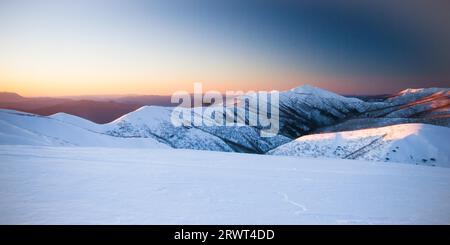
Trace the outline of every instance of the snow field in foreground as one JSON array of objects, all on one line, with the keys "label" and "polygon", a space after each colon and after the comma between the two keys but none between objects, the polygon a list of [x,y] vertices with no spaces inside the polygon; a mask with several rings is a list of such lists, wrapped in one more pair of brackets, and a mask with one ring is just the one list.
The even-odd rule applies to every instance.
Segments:
[{"label": "snow field in foreground", "polygon": [[450,169],[445,168],[332,159],[317,159],[201,151],[165,149],[130,149],[86,147],[4,146],[0,146],[0,224],[7,224],[404,224],[450,224]]}]

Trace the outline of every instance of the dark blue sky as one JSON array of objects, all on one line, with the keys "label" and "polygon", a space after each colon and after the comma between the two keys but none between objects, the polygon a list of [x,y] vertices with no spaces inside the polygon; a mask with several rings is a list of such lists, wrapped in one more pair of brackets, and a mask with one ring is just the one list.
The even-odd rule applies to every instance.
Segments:
[{"label": "dark blue sky", "polygon": [[[169,3],[167,10],[174,12],[179,20],[198,27],[198,31],[213,32],[226,38],[232,39],[284,54],[288,53],[292,60],[306,65],[311,64],[312,68],[321,72],[325,70],[344,74],[348,72],[365,74],[370,73],[425,75],[448,75],[449,59],[442,54],[448,55],[450,44],[441,39],[450,31],[450,26],[433,20],[432,16],[424,20],[414,20],[413,15],[403,19],[397,12],[401,8],[408,7],[418,12],[424,11],[419,7],[437,8],[426,4],[415,6],[405,6],[405,4],[396,4],[392,1],[376,4],[353,4],[348,1],[269,1],[265,0],[229,1],[198,1],[181,1],[177,4]],[[435,36],[423,31],[426,29],[435,29]],[[449,11],[446,15],[450,12],[449,5],[444,3],[439,6]],[[442,9],[434,13],[429,10],[431,14],[440,14]]]}]

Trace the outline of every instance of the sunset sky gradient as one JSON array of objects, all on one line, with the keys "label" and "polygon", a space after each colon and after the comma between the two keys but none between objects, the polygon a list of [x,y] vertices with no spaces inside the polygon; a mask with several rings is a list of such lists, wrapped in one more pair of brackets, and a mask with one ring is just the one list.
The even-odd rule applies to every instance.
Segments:
[{"label": "sunset sky gradient", "polygon": [[194,82],[202,82],[205,90],[284,90],[307,83],[337,92],[349,94],[374,94],[394,92],[409,87],[450,87],[450,3],[446,1],[403,1],[288,1],[247,0],[243,1],[170,0],[150,1],[87,0],[83,1],[0,0],[0,91],[16,92],[26,96],[53,96],[107,94],[170,94],[178,90],[192,91]]}]

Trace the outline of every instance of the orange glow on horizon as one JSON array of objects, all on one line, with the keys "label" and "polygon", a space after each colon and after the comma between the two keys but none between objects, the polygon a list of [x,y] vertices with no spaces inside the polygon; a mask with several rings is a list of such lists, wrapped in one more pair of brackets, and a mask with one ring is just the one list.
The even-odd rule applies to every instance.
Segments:
[{"label": "orange glow on horizon", "polygon": [[310,82],[300,82],[303,81],[310,81],[310,79],[304,79],[305,75],[290,73],[279,74],[274,71],[272,75],[268,72],[247,72],[237,71],[232,75],[238,79],[223,75],[228,72],[191,72],[173,72],[173,74],[161,73],[150,74],[142,73],[126,74],[118,71],[112,73],[75,73],[63,74],[62,72],[53,74],[46,74],[43,72],[18,72],[12,73],[0,72],[0,91],[9,92],[14,92],[26,97],[63,96],[96,95],[116,95],[125,94],[158,95],[170,95],[179,90],[193,92],[193,84],[196,82],[202,82],[204,92],[212,90],[223,92],[230,90],[240,90],[244,91],[257,90],[286,90]]},{"label": "orange glow on horizon", "polygon": [[[381,93],[375,84],[372,88],[358,86],[354,81],[359,81],[356,77],[339,79],[328,76],[285,74],[283,76],[276,74],[273,76],[253,74],[241,74],[242,79],[235,79],[217,76],[205,72],[204,76],[198,76],[198,78],[189,78],[180,74],[179,77],[163,75],[157,76],[144,75],[106,74],[82,74],[67,76],[53,76],[48,78],[44,78],[39,76],[9,76],[4,73],[0,73],[0,91],[5,92],[13,92],[26,97],[40,97],[51,96],[55,97],[89,95],[124,95],[128,94],[143,95],[170,95],[177,91],[184,91],[193,92],[193,84],[196,82],[202,82],[204,92],[213,90],[224,93],[228,90],[256,91],[261,90],[267,91],[274,90],[282,91],[306,84],[319,87],[334,92],[342,94],[372,94]],[[373,89],[372,92],[365,92],[368,90]],[[395,81],[394,77],[391,81]]]}]

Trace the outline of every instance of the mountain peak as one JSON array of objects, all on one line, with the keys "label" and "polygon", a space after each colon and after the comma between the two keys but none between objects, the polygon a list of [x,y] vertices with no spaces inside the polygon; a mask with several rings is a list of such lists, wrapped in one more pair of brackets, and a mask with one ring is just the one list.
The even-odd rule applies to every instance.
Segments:
[{"label": "mountain peak", "polygon": [[307,84],[304,84],[304,85],[299,86],[292,89],[291,90],[291,91],[298,92],[309,92],[318,91],[322,91],[324,90],[317,87]]},{"label": "mountain peak", "polygon": [[291,89],[290,91],[297,93],[306,94],[312,94],[323,97],[342,97],[339,95],[334,93],[317,87],[307,84]]},{"label": "mountain peak", "polygon": [[328,98],[342,100],[351,100],[355,102],[360,102],[360,100],[355,98],[350,98],[331,92],[327,90],[312,86],[313,85],[306,84],[292,89],[289,91],[298,94],[302,94],[306,95],[319,97],[324,98]]},{"label": "mountain peak", "polygon": [[430,88],[415,88],[417,89],[411,88],[405,89],[399,92],[398,95],[414,94],[431,93],[435,93],[441,91],[446,91],[450,89],[446,88],[442,88],[432,87]]},{"label": "mountain peak", "polygon": [[144,121],[149,120],[146,122],[151,123],[149,122],[155,119],[159,120],[169,115],[170,115],[172,109],[171,107],[167,107],[150,105],[146,105],[139,108],[118,118],[111,123],[115,123],[124,120],[133,120]]}]

